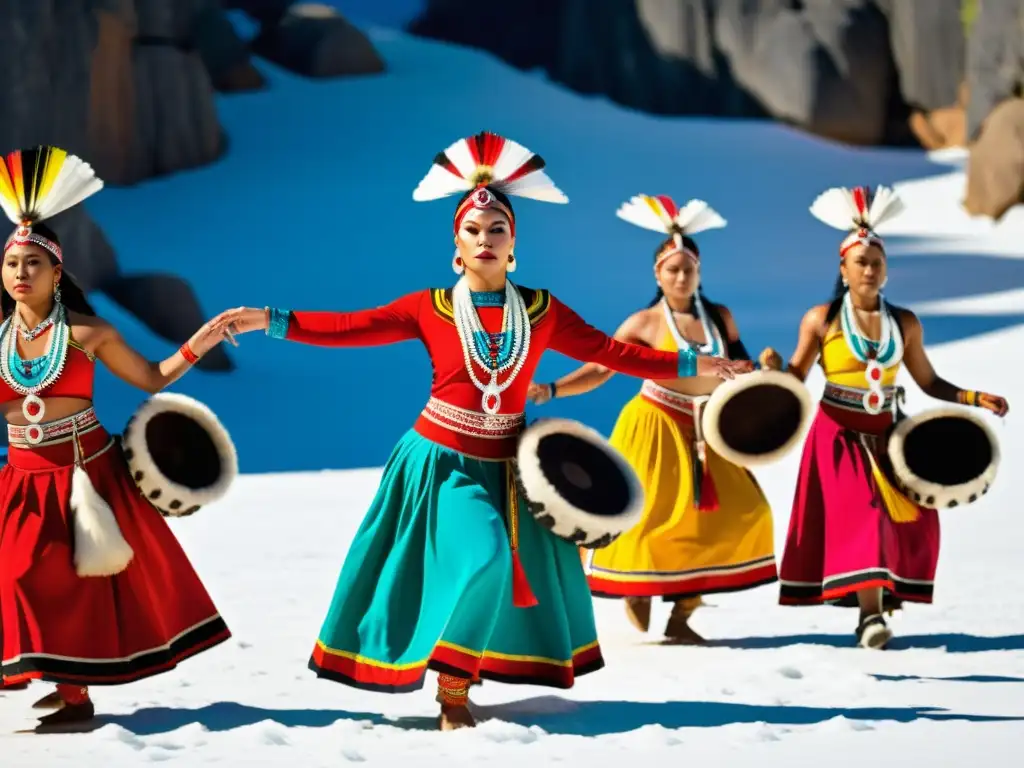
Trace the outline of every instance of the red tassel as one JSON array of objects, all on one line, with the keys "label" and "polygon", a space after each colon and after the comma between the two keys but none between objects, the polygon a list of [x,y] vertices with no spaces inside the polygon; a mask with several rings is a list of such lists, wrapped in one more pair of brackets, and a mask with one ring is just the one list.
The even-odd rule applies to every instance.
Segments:
[{"label": "red tassel", "polygon": [[532,591],[517,551],[513,549],[512,554],[513,580],[513,603],[515,607],[524,608],[532,607],[538,605],[538,601]]},{"label": "red tassel", "polygon": [[719,505],[717,491],[708,465],[705,461],[703,465],[700,490],[700,497],[697,505],[697,509],[706,512],[718,511]]}]

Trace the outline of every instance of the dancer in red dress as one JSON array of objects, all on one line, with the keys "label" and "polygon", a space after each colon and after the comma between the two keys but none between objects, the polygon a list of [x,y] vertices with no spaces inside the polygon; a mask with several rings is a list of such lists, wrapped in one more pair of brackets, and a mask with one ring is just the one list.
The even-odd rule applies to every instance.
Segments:
[{"label": "dancer in red dress", "polygon": [[517,143],[491,133],[460,140],[438,155],[413,197],[424,201],[460,193],[452,227],[457,250],[452,265],[459,277],[454,287],[416,291],[379,308],[350,312],[327,312],[240,308],[214,319],[215,328],[233,328],[239,333],[260,330],[275,338],[319,346],[369,346],[416,340],[425,346],[433,365],[433,384],[424,410],[393,451],[368,514],[352,542],[309,665],[319,677],[363,689],[396,693],[420,689],[428,668],[437,671],[442,730],[474,725],[467,701],[470,682],[483,678],[502,682],[570,688],[578,677],[603,667],[589,591],[576,547],[541,526],[516,490],[513,469],[530,379],[544,351],[550,349],[630,375],[660,380],[697,375],[729,376],[752,368],[750,363],[697,355],[694,350],[662,351],[616,341],[590,325],[547,291],[516,286],[506,277],[520,262],[514,251],[517,223],[509,195],[553,202],[567,202],[545,173],[543,160]]},{"label": "dancer in red dress", "polygon": [[8,463],[0,472],[0,681],[9,689],[36,678],[58,684],[56,691],[36,703],[36,708],[57,710],[41,718],[43,726],[89,720],[95,712],[87,686],[123,684],[167,671],[183,660],[228,639],[230,633],[182,549],[160,513],[139,493],[119,445],[98,422],[92,403],[95,362],[101,361],[119,378],[152,394],[174,382],[226,335],[205,325],[169,359],[152,363],[131,349],[112,326],[98,318],[65,268],[58,236],[42,221],[78,203],[103,187],[87,164],[57,148],[39,147],[8,154],[0,163],[0,204],[17,228],[5,243],[0,341],[0,405],[8,424]]}]

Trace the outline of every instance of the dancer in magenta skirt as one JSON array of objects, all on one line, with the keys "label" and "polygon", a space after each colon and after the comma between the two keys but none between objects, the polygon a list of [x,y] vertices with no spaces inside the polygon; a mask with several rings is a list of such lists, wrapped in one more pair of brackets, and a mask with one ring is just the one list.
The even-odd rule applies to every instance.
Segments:
[{"label": "dancer in magenta skirt", "polygon": [[[850,231],[839,247],[840,273],[833,302],[811,308],[802,319],[796,348],[787,369],[802,380],[818,358],[827,378],[823,398],[805,443],[780,572],[782,605],[858,604],[861,612],[855,635],[861,647],[883,649],[893,635],[883,617],[883,609],[907,602],[931,603],[940,542],[939,513],[911,502],[890,482],[885,449],[885,431],[893,423],[897,390],[895,379],[902,363],[924,393],[939,400],[977,406],[1004,416],[1008,409],[1006,400],[998,396],[960,389],[937,376],[924,350],[921,324],[913,312],[888,304],[881,292],[887,281],[884,245],[874,228],[903,211],[903,204],[890,188],[832,189],[822,194],[811,207],[812,214],[830,226]],[[781,358],[773,351],[762,362],[781,369]]]}]

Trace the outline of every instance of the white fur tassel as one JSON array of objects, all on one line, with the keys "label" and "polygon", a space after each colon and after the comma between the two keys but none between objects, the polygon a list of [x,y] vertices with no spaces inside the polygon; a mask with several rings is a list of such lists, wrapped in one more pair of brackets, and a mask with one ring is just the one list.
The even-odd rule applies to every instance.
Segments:
[{"label": "white fur tassel", "polygon": [[87,473],[82,468],[75,466],[72,477],[71,507],[73,518],[75,555],[74,559],[77,574],[81,577],[99,577],[116,575],[126,569],[135,554],[122,535],[111,508],[95,489]]}]

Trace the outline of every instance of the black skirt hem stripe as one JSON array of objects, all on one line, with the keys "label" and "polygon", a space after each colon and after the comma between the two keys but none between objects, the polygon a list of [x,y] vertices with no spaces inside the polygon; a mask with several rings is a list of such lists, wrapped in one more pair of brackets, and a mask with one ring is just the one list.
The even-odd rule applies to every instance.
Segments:
[{"label": "black skirt hem stripe", "polygon": [[150,652],[128,661],[97,661],[54,659],[45,657],[21,659],[14,663],[2,665],[0,672],[4,677],[15,677],[33,675],[44,682],[88,686],[113,686],[131,683],[161,674],[175,668],[182,662],[216,646],[230,639],[231,633],[223,619],[218,617],[177,638],[169,648]]}]

